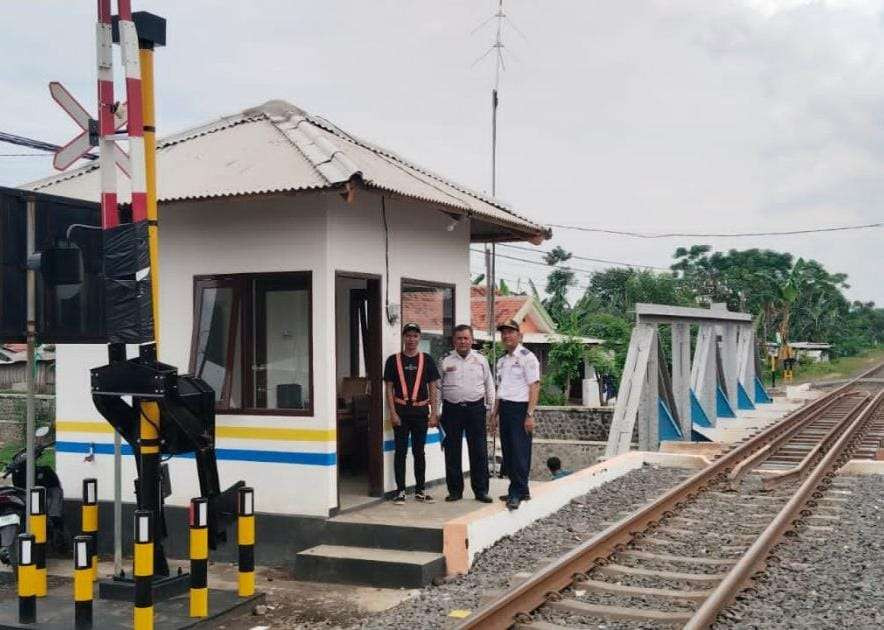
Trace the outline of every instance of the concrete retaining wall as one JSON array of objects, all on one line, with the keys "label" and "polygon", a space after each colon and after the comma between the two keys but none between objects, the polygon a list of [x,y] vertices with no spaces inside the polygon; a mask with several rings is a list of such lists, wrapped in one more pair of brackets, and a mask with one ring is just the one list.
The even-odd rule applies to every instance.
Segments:
[{"label": "concrete retaining wall", "polygon": [[532,465],[529,477],[533,480],[550,480],[551,478],[546,462],[549,457],[556,456],[561,460],[563,468],[572,472],[586,468],[596,463],[599,457],[604,454],[606,442],[594,441],[558,440],[535,438],[533,442]]},{"label": "concrete retaining wall", "polygon": [[535,415],[535,439],[575,440],[580,441],[597,441],[606,442],[613,417],[614,407],[600,407],[545,406],[536,408]]},{"label": "concrete retaining wall", "polygon": [[[26,418],[26,396],[18,394],[0,394],[0,444],[15,443],[24,443],[24,429]],[[55,397],[50,395],[36,395],[36,418],[38,426],[54,420],[55,412]]]}]

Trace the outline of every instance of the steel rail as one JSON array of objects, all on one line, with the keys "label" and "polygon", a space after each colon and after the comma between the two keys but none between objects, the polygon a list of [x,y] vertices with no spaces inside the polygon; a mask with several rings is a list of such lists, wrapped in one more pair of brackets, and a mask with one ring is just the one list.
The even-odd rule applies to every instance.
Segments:
[{"label": "steel rail", "polygon": [[870,394],[866,393],[857,404],[850,408],[845,417],[834,425],[821,440],[817,442],[798,464],[794,467],[765,477],[762,481],[764,489],[770,489],[781,484],[801,478],[809,471],[813,463],[818,460],[819,456],[837,437],[845,427],[851,423],[855,415],[874,397]]},{"label": "steel rail", "polygon": [[793,529],[797,523],[796,519],[815,491],[826,489],[820,483],[825,476],[834,475],[834,471],[840,466],[839,460],[862,427],[871,419],[884,399],[884,391],[878,393],[872,401],[840,437],[784,507],[728,573],[697,610],[689,622],[684,626],[684,630],[698,630],[707,628],[714,622],[721,611],[732,601],[755,572],[764,562],[770,550],[788,530]]},{"label": "steel rail", "polygon": [[575,576],[581,576],[598,562],[602,562],[614,552],[625,548],[636,532],[656,527],[657,521],[673,509],[680,506],[716,480],[724,480],[734,464],[751,455],[795,426],[808,423],[824,412],[833,399],[848,391],[855,382],[884,367],[877,365],[854,379],[788,415],[779,422],[766,428],[749,440],[720,457],[708,466],[622,521],[612,525],[533,574],[529,579],[505,591],[500,597],[484,606],[455,626],[457,630],[487,629],[505,630],[543,604],[552,596],[573,583]]},{"label": "steel rail", "polygon": [[[728,480],[733,484],[737,482],[752,469],[766,460],[777,450],[803,428],[803,424],[797,424],[774,440],[770,442],[753,454],[739,463],[728,475]],[[831,398],[817,410],[821,413],[833,406],[849,394],[845,391],[830,393]]]}]

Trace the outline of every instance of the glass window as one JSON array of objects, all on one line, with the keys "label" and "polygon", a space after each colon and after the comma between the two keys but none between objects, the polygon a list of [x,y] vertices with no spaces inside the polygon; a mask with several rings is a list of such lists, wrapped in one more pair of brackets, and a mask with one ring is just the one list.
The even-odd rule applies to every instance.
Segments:
[{"label": "glass window", "polygon": [[312,412],[311,305],[310,276],[303,273],[258,275],[248,274],[196,279],[196,286],[192,362],[192,372],[215,389],[217,409],[232,412],[265,412],[275,410],[281,413],[308,414]]},{"label": "glass window", "polygon": [[223,402],[223,396],[229,373],[231,330],[233,319],[234,288],[230,287],[222,287],[206,286],[201,292],[199,308],[198,307],[199,319],[197,323],[197,348],[194,373],[214,389],[216,402]]},{"label": "glass window", "polygon": [[451,337],[454,325],[454,287],[450,285],[435,284],[413,280],[402,280],[401,323],[413,322],[418,324],[422,329],[421,350],[428,353],[438,361],[446,353],[451,350]]},{"label": "glass window", "polygon": [[304,281],[296,279],[273,279],[259,278],[254,281],[253,289],[254,311],[254,398],[256,408],[279,409],[307,409],[309,405],[310,354],[309,321],[309,292]]}]

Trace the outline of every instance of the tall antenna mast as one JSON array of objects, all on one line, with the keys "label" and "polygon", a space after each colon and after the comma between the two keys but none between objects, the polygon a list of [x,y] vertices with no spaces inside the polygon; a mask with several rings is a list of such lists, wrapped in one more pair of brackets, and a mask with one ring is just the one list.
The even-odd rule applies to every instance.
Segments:
[{"label": "tall antenna mast", "polygon": [[497,137],[497,111],[499,103],[498,93],[501,70],[505,70],[502,51],[503,45],[501,37],[502,33],[502,21],[506,17],[503,11],[503,0],[498,0],[498,10],[495,16],[497,21],[495,42],[492,47],[495,52],[495,78],[494,87],[492,90],[492,155],[491,188],[492,196],[496,196],[496,159]]},{"label": "tall antenna mast", "polygon": [[494,42],[485,53],[474,62],[474,66],[493,53],[495,64],[494,82],[492,90],[492,147],[491,191],[493,197],[496,193],[496,159],[497,133],[497,111],[499,104],[499,88],[501,72],[506,70],[503,54],[504,45],[502,38],[504,20],[508,20],[503,8],[503,0],[498,0],[498,7],[495,13],[479,25],[472,33],[476,32],[493,20],[496,21]]},{"label": "tall antenna mast", "polygon": [[[491,196],[496,197],[497,183],[497,114],[499,104],[499,89],[501,72],[506,70],[503,52],[504,46],[502,37],[504,20],[508,21],[515,31],[519,32],[504,13],[503,0],[498,0],[497,11],[473,30],[473,34],[491,22],[496,21],[494,42],[483,55],[474,61],[473,66],[493,54],[495,63],[494,82],[491,94],[491,113],[492,123],[491,146]],[[491,342],[490,355],[492,372],[496,371],[496,318],[495,314],[496,278],[496,248],[493,240],[485,243],[486,285],[486,309],[488,329],[488,336]],[[496,456],[492,454],[491,463],[492,476],[497,473]],[[493,454],[496,454],[496,431],[493,442]]]}]

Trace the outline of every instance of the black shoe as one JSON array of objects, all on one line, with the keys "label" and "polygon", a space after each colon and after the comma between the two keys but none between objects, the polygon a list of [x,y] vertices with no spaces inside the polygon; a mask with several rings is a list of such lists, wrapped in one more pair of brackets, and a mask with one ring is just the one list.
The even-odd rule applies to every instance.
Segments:
[{"label": "black shoe", "polygon": [[[523,495],[520,499],[520,501],[530,501],[531,497],[530,492],[529,494]],[[509,496],[507,495],[501,495],[497,498],[500,500],[505,502],[509,500]]]},{"label": "black shoe", "polygon": [[406,495],[404,491],[400,491],[393,497],[393,504],[400,506],[405,504],[406,499]]},{"label": "black shoe", "polygon": [[481,495],[475,496],[475,499],[480,502],[485,503],[492,503],[493,499],[489,496],[487,494],[485,495]]},{"label": "black shoe", "polygon": [[415,500],[424,503],[431,504],[435,502],[434,498],[430,495],[422,491],[415,491]]},{"label": "black shoe", "polygon": [[455,495],[449,494],[449,495],[445,497],[445,502],[453,502],[458,501],[462,499],[462,495]]},{"label": "black shoe", "polygon": [[513,500],[507,501],[506,506],[508,510],[513,511],[519,509],[520,504],[520,500],[516,499],[518,500]]}]

